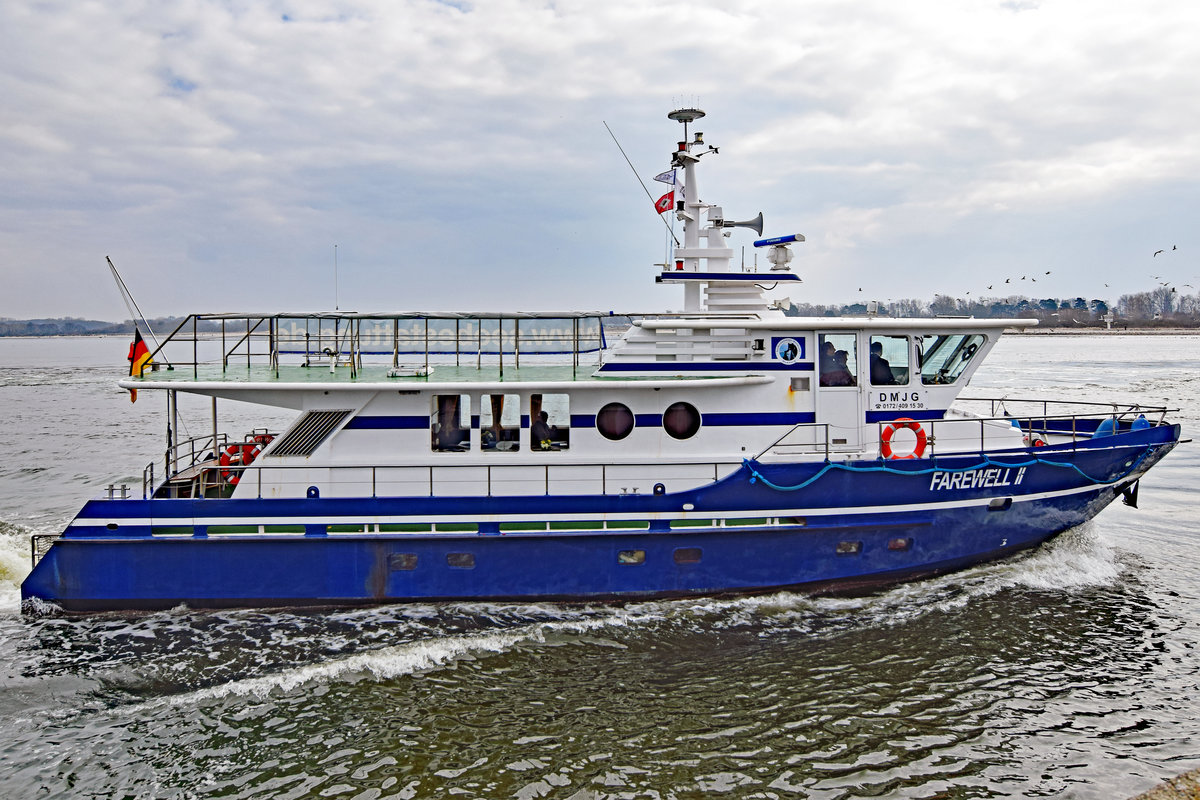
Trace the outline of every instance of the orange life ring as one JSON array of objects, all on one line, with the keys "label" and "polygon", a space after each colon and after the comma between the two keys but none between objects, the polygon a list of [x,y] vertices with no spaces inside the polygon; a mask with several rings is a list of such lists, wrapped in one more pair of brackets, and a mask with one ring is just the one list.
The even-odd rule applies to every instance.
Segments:
[{"label": "orange life ring", "polygon": [[231,485],[237,485],[240,479],[240,468],[249,465],[261,451],[260,447],[253,444],[231,444],[222,451],[219,461],[221,478]]},{"label": "orange life ring", "polygon": [[[920,423],[910,418],[899,418],[883,427],[880,440],[881,456],[887,459],[913,459],[922,457],[927,444],[927,436]],[[915,431],[917,441],[913,451],[906,455],[897,455],[892,451],[891,440],[896,430],[906,428]]]}]

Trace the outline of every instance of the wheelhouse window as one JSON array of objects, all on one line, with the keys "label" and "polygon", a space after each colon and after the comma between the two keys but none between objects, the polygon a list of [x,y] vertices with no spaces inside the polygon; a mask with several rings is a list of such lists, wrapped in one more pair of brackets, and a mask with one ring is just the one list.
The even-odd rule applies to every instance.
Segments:
[{"label": "wheelhouse window", "polygon": [[530,399],[530,446],[531,450],[554,451],[563,450],[569,447],[570,420],[569,403],[569,396],[565,394],[531,394]]},{"label": "wheelhouse window", "polygon": [[610,403],[601,408],[596,417],[596,426],[601,435],[610,440],[620,440],[628,436],[633,429],[635,423],[634,416],[630,409],[622,403]]},{"label": "wheelhouse window", "polygon": [[695,435],[701,427],[701,418],[697,409],[689,403],[683,402],[676,402],[668,407],[663,416],[663,427],[669,435],[676,439],[688,439]]},{"label": "wheelhouse window", "polygon": [[518,395],[488,394],[481,397],[480,419],[481,433],[480,445],[483,451],[498,452],[511,452],[519,450],[520,427],[520,399]]},{"label": "wheelhouse window", "polygon": [[870,380],[872,385],[906,385],[909,381],[909,357],[908,336],[893,336],[877,335],[870,338],[869,353],[869,364]]},{"label": "wheelhouse window", "polygon": [[819,369],[821,386],[856,386],[857,382],[856,333],[840,333],[838,334],[820,334],[819,339]]},{"label": "wheelhouse window", "polygon": [[922,383],[927,385],[934,384],[952,384],[958,379],[985,340],[985,336],[978,334],[947,334],[943,335],[928,335],[922,338],[920,359]]},{"label": "wheelhouse window", "polygon": [[431,443],[433,451],[448,452],[468,450],[470,443],[470,399],[468,395],[434,395],[433,400],[433,409],[431,417]]}]

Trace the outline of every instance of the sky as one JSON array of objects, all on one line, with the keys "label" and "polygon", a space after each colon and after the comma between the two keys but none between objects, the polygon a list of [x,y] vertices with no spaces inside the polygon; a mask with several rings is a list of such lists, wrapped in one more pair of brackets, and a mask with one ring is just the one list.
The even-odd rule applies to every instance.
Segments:
[{"label": "sky", "polygon": [[[606,0],[435,2],[428,0],[25,2],[0,4],[0,317],[128,318],[104,259],[111,256],[147,317],[221,311],[569,310],[656,311],[682,307],[681,288],[654,284],[667,233],[638,177],[658,196],[652,177],[666,168],[682,127],[666,117],[673,108],[695,106],[708,113],[695,127],[721,152],[702,161],[699,198],[744,221],[763,211],[766,236],[802,233],[793,266],[804,281],[786,290],[793,302],[826,303],[933,297],[1083,297],[1111,300],[1163,284],[1200,285],[1200,82],[1200,5],[1180,0],[1061,2],[1057,0],[725,0],[717,2]],[[738,228],[729,243],[752,264],[754,233]]]}]

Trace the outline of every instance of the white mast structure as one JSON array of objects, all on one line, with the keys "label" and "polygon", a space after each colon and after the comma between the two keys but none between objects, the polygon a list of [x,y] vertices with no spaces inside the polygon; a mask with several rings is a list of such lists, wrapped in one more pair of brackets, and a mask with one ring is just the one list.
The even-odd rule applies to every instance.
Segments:
[{"label": "white mast structure", "polygon": [[[726,246],[727,228],[746,227],[755,230],[761,237],[763,221],[762,213],[750,221],[726,221],[722,207],[700,201],[695,168],[702,156],[718,153],[718,148],[705,144],[702,133],[697,131],[689,142],[688,126],[706,114],[695,107],[671,111],[668,117],[684,124],[684,136],[671,158],[672,167],[683,170],[683,197],[676,199],[675,214],[684,224],[683,243],[674,250],[674,270],[665,271],[659,281],[684,284],[684,312],[760,313],[767,310],[761,283],[800,280],[787,268],[793,254],[788,249],[789,243],[805,241],[799,234],[754,242],[756,246],[770,246],[771,273],[757,282],[744,272],[732,270],[733,249]],[[702,298],[702,285],[708,298]]]}]

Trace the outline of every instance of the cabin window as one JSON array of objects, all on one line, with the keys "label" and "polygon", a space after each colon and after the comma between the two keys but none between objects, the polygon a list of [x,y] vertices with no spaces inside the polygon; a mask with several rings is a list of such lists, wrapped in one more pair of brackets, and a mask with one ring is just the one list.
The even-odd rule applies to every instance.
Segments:
[{"label": "cabin window", "polygon": [[490,452],[513,452],[519,450],[519,443],[521,427],[520,406],[520,399],[518,395],[489,394],[482,396],[480,409],[481,449]]},{"label": "cabin window", "polygon": [[974,334],[949,334],[947,335],[928,335],[922,338],[920,353],[922,384],[952,384],[958,379],[985,340],[984,335]]},{"label": "cabin window", "polygon": [[676,402],[668,407],[663,416],[663,427],[669,435],[676,439],[688,439],[695,435],[701,427],[701,417],[696,408],[687,402]]},{"label": "cabin window", "polygon": [[530,446],[531,450],[554,451],[563,450],[569,447],[569,432],[570,425],[569,396],[565,394],[530,394]]},{"label": "cabin window", "polygon": [[468,450],[470,441],[470,400],[469,395],[434,395],[431,419],[431,440],[432,450],[442,452],[458,452]]},{"label": "cabin window", "polygon": [[390,553],[388,556],[388,565],[390,570],[395,571],[410,571],[416,569],[418,562],[418,556],[414,553]]},{"label": "cabin window", "polygon": [[877,335],[870,337],[869,356],[869,364],[870,380],[872,385],[906,385],[909,381],[909,357],[908,336],[889,336]]},{"label": "cabin window", "polygon": [[676,548],[673,554],[674,562],[679,565],[694,564],[700,563],[702,559],[702,549],[697,547],[689,547],[685,548]]},{"label": "cabin window", "polygon": [[622,550],[618,552],[618,564],[623,565],[640,565],[645,563],[645,550],[637,550]]},{"label": "cabin window", "polygon": [[621,440],[628,436],[634,427],[634,415],[628,407],[621,403],[610,403],[601,408],[596,417],[596,426],[601,435],[610,440]]},{"label": "cabin window", "polygon": [[475,566],[475,557],[473,553],[459,552],[452,552],[447,554],[446,558],[447,564],[450,568],[459,569],[473,569]]},{"label": "cabin window", "polygon": [[856,333],[839,333],[837,334],[820,334],[819,339],[819,381],[821,386],[857,386]]}]

